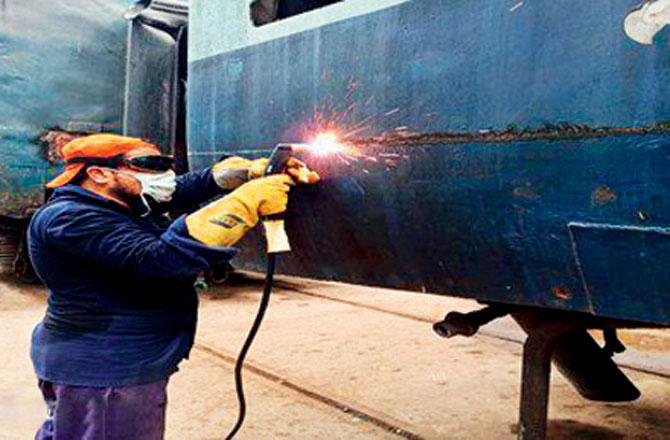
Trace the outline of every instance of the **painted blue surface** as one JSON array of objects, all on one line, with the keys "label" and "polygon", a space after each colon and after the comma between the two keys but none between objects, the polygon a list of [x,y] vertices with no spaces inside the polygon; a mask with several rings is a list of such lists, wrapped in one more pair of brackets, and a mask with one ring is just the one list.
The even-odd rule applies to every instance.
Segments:
[{"label": "painted blue surface", "polygon": [[[569,222],[656,227],[670,226],[669,178],[670,135],[660,133],[542,140],[455,144],[440,140],[399,145],[370,142],[360,146],[365,157],[349,162],[306,159],[326,177],[318,189],[294,191],[288,230],[296,250],[282,260],[284,271],[315,277],[460,295],[481,299],[575,310],[606,316],[670,324],[670,293],[662,273],[669,260],[664,246],[653,247],[635,231],[605,236],[571,236]],[[337,122],[345,132],[364,122],[354,138],[364,138],[404,127],[403,131],[426,134],[504,129],[510,125],[524,129],[565,122],[600,127],[631,127],[653,125],[670,120],[670,55],[666,28],[650,48],[633,43],[622,31],[623,17],[637,2],[628,0],[600,2],[526,2],[515,10],[513,2],[415,0],[362,16],[191,62],[189,73],[189,142],[191,166],[202,167],[225,151],[257,155],[279,141],[302,140],[316,113],[332,114],[354,104],[354,108]],[[238,264],[261,270],[263,246],[257,236],[249,239]],[[212,38],[222,29],[194,11],[190,39]],[[640,303],[632,286],[604,276],[603,271],[637,275],[650,301]],[[634,258],[643,251],[658,258]]]},{"label": "painted blue surface", "polygon": [[[563,121],[598,126],[638,126],[670,120],[670,54],[667,29],[661,32],[654,47],[642,46],[625,37],[621,22],[636,0],[613,0],[605,2],[528,2],[511,13],[508,2],[418,0],[259,45],[223,53],[191,63],[190,80],[190,142],[198,152],[222,147],[269,146],[279,139],[290,140],[300,137],[299,127],[331,103],[341,110],[354,101],[357,106],[342,123],[351,126],[372,116],[368,129],[357,136],[376,135],[403,125],[418,133],[473,132],[483,129],[505,129],[510,123],[525,129]],[[209,26],[206,21],[192,25],[192,39],[214,39],[221,27]],[[357,86],[353,91],[347,90],[353,81]],[[249,20],[243,13],[237,19]]]},{"label": "painted blue surface", "polygon": [[36,140],[49,128],[93,127],[97,130],[120,131],[123,107],[127,21],[123,17],[124,10],[134,2],[130,0],[5,0],[0,9],[0,134],[0,214],[20,217],[43,202],[43,183],[59,170],[48,163],[44,152]]},{"label": "painted blue surface", "polygon": [[[647,228],[670,224],[670,199],[666,194],[670,176],[661,169],[667,166],[670,147],[667,136],[642,135],[595,139],[531,142],[511,144],[412,145],[383,149],[385,155],[398,154],[397,158],[379,163],[356,161],[349,166],[307,158],[326,178],[319,188],[296,190],[292,195],[288,227],[294,253],[282,257],[282,268],[288,272],[322,278],[466,296],[483,300],[537,305],[595,313],[599,315],[667,323],[670,319],[666,269],[669,258],[667,239],[657,240]],[[602,236],[590,231],[571,236],[569,223],[586,222],[601,225],[633,225],[643,229]],[[256,235],[242,245],[242,263],[257,270],[263,270],[263,241]],[[638,174],[635,169],[652,173]]]},{"label": "painted blue surface", "polygon": [[619,308],[622,302],[626,304],[628,315],[647,316],[655,314],[655,310],[667,310],[667,296],[662,294],[670,283],[670,274],[665,263],[670,260],[670,228],[611,225],[604,224],[572,223],[570,227],[577,264],[592,308],[604,314],[613,313]]}]

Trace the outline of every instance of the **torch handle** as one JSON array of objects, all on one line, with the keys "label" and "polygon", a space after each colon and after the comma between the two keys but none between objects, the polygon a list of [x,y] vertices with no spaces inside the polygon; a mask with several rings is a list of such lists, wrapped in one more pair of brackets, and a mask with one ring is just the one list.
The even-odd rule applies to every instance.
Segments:
[{"label": "torch handle", "polygon": [[[268,253],[278,253],[291,251],[290,244],[285,229],[284,215],[280,214],[262,218],[265,231]],[[291,144],[278,144],[273,151],[270,157],[268,165],[264,173],[265,176],[281,173],[285,171],[288,161],[291,156],[293,150]]]},{"label": "torch handle", "polygon": [[278,144],[273,151],[271,155],[267,166],[264,172],[265,176],[276,174],[281,174],[285,170],[288,161],[292,154],[292,148],[291,144]]}]

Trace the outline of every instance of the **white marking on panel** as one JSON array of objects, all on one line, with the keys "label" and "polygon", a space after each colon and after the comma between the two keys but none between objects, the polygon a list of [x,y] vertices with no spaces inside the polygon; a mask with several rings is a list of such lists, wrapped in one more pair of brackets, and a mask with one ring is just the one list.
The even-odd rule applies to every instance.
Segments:
[{"label": "white marking on panel", "polygon": [[655,0],[646,2],[628,14],[624,20],[624,30],[627,36],[633,40],[642,44],[651,45],[654,37],[663,27],[670,23],[670,0]]},{"label": "white marking on panel", "polygon": [[519,2],[509,9],[509,12],[513,12],[518,9],[522,6],[523,6],[524,2],[525,1],[521,1]]}]

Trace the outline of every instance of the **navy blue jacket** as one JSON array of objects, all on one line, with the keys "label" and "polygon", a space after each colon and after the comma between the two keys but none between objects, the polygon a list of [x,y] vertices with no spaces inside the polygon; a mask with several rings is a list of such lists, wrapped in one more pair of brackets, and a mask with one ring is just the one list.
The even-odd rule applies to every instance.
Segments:
[{"label": "navy blue jacket", "polygon": [[[34,215],[29,228],[29,251],[36,270],[49,289],[47,314],[33,332],[31,355],[38,378],[75,386],[108,387],[142,383],[163,379],[177,370],[178,363],[189,354],[194,339],[198,300],[193,285],[196,273],[231,259],[237,251],[233,248],[214,248],[205,246],[189,237],[183,218],[173,222],[159,213],[145,216],[77,186],[67,185],[56,190],[48,203]],[[179,176],[177,190],[167,209],[186,210],[221,193],[207,169]]]}]

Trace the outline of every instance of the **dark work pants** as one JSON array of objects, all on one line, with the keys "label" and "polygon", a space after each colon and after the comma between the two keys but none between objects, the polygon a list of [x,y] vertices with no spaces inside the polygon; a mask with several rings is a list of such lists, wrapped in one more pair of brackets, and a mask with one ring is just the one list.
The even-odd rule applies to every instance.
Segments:
[{"label": "dark work pants", "polygon": [[48,417],[36,435],[35,440],[163,440],[167,395],[166,391],[168,380],[163,380],[144,384],[110,388],[93,388],[62,385],[40,380],[39,386],[47,405]]}]

